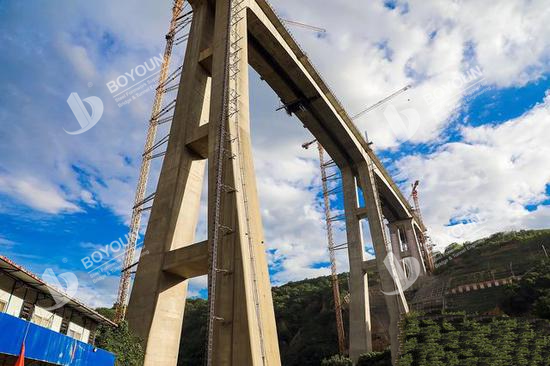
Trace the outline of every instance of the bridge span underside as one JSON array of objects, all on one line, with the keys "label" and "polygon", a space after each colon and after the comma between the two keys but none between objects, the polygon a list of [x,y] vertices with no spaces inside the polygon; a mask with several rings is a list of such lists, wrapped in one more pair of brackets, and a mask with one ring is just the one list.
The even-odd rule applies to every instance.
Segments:
[{"label": "bridge span underside", "polygon": [[[402,194],[340,104],[265,0],[192,0],[193,20],[167,149],[144,242],[144,252],[137,271],[128,310],[128,322],[143,340],[146,352],[145,365],[176,365],[178,355],[188,279],[208,274],[210,302],[208,360],[211,365],[280,365],[280,360],[251,148],[247,69],[250,64],[278,95],[288,111],[296,115],[328,152],[342,173],[350,274],[350,307],[349,352],[353,360],[372,349],[368,287],[361,220],[367,218],[383,292],[397,293],[385,297],[390,319],[390,334],[394,362],[398,353],[398,321],[408,308],[397,274],[396,262],[384,261],[391,252],[397,257],[413,256],[423,263],[417,235],[425,230]],[[208,241],[194,242],[203,178],[208,158]]]}]

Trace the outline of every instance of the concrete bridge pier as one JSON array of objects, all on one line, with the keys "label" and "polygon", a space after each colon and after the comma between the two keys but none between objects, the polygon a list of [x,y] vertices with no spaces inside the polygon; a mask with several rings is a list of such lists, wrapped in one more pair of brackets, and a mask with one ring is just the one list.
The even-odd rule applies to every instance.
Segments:
[{"label": "concrete bridge pier", "polygon": [[[372,167],[367,156],[365,161],[354,166],[347,166],[341,167],[343,183],[350,270],[350,356],[355,363],[361,354],[372,351],[372,340],[368,293],[368,281],[365,268],[364,249],[360,220],[367,219],[376,256],[376,263],[381,283],[381,288],[386,294],[385,299],[390,319],[390,333],[392,356],[394,365],[397,361],[399,350],[399,323],[401,316],[409,311],[407,303],[397,273],[397,269],[392,261],[384,261],[391,250],[391,246],[386,236],[386,232],[381,205]],[[365,203],[365,207],[359,207],[358,188],[362,192]]]},{"label": "concrete bridge pier", "polygon": [[420,276],[426,275],[427,273],[419,241],[416,235],[412,218],[390,222],[388,225],[391,240],[392,252],[399,262],[402,263],[404,258],[412,257],[417,260],[420,266]]}]

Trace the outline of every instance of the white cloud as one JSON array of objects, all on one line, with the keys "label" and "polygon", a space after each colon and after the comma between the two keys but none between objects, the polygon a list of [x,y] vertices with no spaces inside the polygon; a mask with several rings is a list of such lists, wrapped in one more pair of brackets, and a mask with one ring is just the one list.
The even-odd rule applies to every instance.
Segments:
[{"label": "white cloud", "polygon": [[93,80],[96,75],[96,69],[95,65],[88,55],[87,49],[81,46],[75,45],[69,45],[67,40],[60,40],[60,45],[64,54],[65,55],[81,78],[85,80]]},{"label": "white cloud", "polygon": [[17,243],[4,237],[0,236],[0,246],[2,249],[3,250],[7,250],[12,248],[12,247]]},{"label": "white cloud", "polygon": [[97,202],[93,199],[93,195],[90,191],[86,190],[82,190],[80,196],[81,200],[85,203],[92,206],[97,204]]},{"label": "white cloud", "polygon": [[[9,137],[0,148],[3,157],[0,190],[38,210],[53,213],[78,211],[77,201],[110,207],[117,215],[128,219],[132,204],[152,96],[144,97],[125,108],[117,108],[104,84],[160,52],[170,13],[170,2],[134,4],[128,1],[102,2],[71,2],[60,12],[45,8],[13,17],[20,24],[32,22],[54,40],[55,46],[31,53],[31,40],[20,31],[4,37],[7,45],[30,61],[40,56],[52,61],[47,69],[37,63],[25,64],[24,81],[6,81],[0,88],[0,93],[9,97],[11,108],[0,111],[1,120],[13,120],[19,123],[0,126],[0,133]],[[326,38],[300,28],[291,29],[352,115],[408,84],[414,87],[391,101],[403,123],[389,123],[381,107],[357,121],[359,128],[368,131],[377,148],[395,148],[401,140],[408,138],[413,142],[433,142],[447,126],[449,118],[464,104],[465,87],[448,87],[456,77],[479,65],[486,83],[499,86],[522,85],[548,71],[549,43],[543,35],[549,33],[545,1],[475,2],[410,1],[407,12],[385,9],[381,1],[318,1],[278,1],[274,4],[285,18],[328,28]],[[547,178],[542,168],[543,137],[548,131],[540,107],[531,114],[502,126],[464,129],[464,142],[448,144],[429,157],[412,156],[398,163],[402,176],[409,179],[421,178],[421,197],[427,221],[443,242],[452,241],[444,226],[451,218],[471,218],[475,213],[480,215],[479,235],[514,226],[541,227],[550,214],[545,206],[529,214],[522,206],[542,199]],[[315,148],[305,151],[299,146],[312,138],[297,120],[273,111],[277,106],[277,97],[252,76],[251,81],[253,147],[267,247],[275,251],[269,259],[281,269],[274,281],[281,282],[328,273],[328,268],[314,269],[311,264],[327,261],[323,214],[319,202],[319,177]],[[74,92],[102,97],[105,105],[104,115],[98,125],[80,137],[66,135],[62,129],[77,123],[66,104],[67,95]],[[411,137],[407,132],[411,125],[403,112],[413,109],[419,117]],[[347,269],[345,251],[338,251],[338,263],[341,270]],[[157,164],[150,180],[151,192],[159,169]],[[345,241],[343,233],[338,230],[337,244]],[[116,284],[101,290],[116,293]],[[175,55],[176,65],[183,52],[180,48]],[[437,103],[428,103],[436,93]],[[197,293],[201,281],[190,293]],[[205,233],[203,220],[199,231]]]},{"label": "white cloud", "polygon": [[52,186],[47,182],[41,182],[31,177],[23,177],[17,178],[13,177],[0,176],[0,192],[7,194],[15,198],[22,203],[37,210],[48,213],[55,214],[63,212],[71,212],[80,211],[79,207],[65,198],[63,193],[57,188]]},{"label": "white cloud", "polygon": [[[465,127],[462,131],[463,141],[445,144],[436,152],[427,156],[410,156],[403,159],[398,163],[400,174],[410,182],[416,179],[420,179],[421,204],[424,216],[434,236],[442,246],[453,241],[472,240],[498,231],[515,229],[540,228],[549,225],[545,221],[548,217],[548,207],[542,207],[531,213],[524,206],[539,204],[548,198],[546,188],[550,181],[550,170],[542,168],[547,165],[550,148],[547,139],[550,134],[550,96],[545,101],[521,117],[496,126]],[[451,219],[466,222],[456,227],[446,227]]]},{"label": "white cloud", "polygon": [[[273,1],[283,17],[326,28],[327,35],[319,38],[315,32],[289,26],[298,40],[352,114],[373,104],[406,85],[412,84],[414,88],[390,102],[399,110],[414,109],[420,118],[420,127],[411,140],[415,142],[426,142],[437,138],[453,114],[463,103],[463,97],[468,93],[462,89],[446,90],[445,86],[458,74],[463,74],[477,65],[483,71],[484,85],[517,86],[538,78],[550,69],[550,43],[540,35],[549,33],[548,8],[545,1],[532,1],[512,0],[505,3],[469,1],[456,2],[424,1],[409,1],[406,12],[384,8],[381,1],[371,2],[317,1],[315,7],[308,1]],[[380,149],[396,146],[400,139],[400,131],[392,131],[383,112],[387,105],[373,111],[356,121],[361,130],[367,130],[376,147]],[[425,96],[444,90],[437,106],[438,113],[433,113],[434,108],[426,103]],[[337,12],[327,10],[336,8]]]}]

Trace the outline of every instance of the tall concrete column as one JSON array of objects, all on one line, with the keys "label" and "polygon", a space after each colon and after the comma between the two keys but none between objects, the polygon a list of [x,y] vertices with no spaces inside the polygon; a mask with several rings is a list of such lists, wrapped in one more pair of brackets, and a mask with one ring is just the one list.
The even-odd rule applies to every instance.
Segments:
[{"label": "tall concrete column", "polygon": [[420,264],[421,271],[420,275],[426,275],[427,271],[426,270],[425,262],[422,254],[419,241],[415,233],[412,221],[412,219],[404,221],[404,227],[407,239],[409,243],[409,250],[412,257],[417,259]]},{"label": "tall concrete column", "polygon": [[416,236],[413,225],[413,219],[411,218],[409,219],[401,220],[394,222],[390,223],[390,228],[395,228],[392,230],[401,230],[404,234],[406,238],[408,249],[406,253],[403,257],[407,257],[409,256],[415,258],[419,262],[420,266],[420,275],[424,275],[427,273],[423,257],[420,246],[420,242]]},{"label": "tall concrete column", "polygon": [[162,268],[166,253],[193,243],[198,218],[205,166],[205,161],[186,147],[186,143],[196,132],[201,124],[208,120],[209,91],[209,73],[199,65],[199,55],[203,46],[208,43],[213,30],[213,19],[206,6],[196,6],[185,61],[185,67],[182,74],[169,140],[144,241],[144,245],[129,303],[127,318],[130,326],[143,341],[145,352],[144,365],[176,365],[179,349],[187,288],[187,281],[183,277],[164,272]]},{"label": "tall concrete column", "polygon": [[368,289],[368,279],[366,274],[363,269],[363,264],[365,260],[364,253],[363,235],[360,221],[358,215],[358,198],[355,177],[350,167],[343,167],[341,171],[343,183],[344,201],[346,220],[346,227],[348,250],[350,272],[349,273],[350,298],[349,309],[349,355],[355,363],[361,354],[372,351],[371,322]]},{"label": "tall concrete column", "polygon": [[[248,64],[247,1],[217,0],[212,65],[212,89],[209,130],[209,185],[208,206],[209,244],[211,248],[217,245],[218,261],[215,265],[216,279],[212,281],[216,289],[210,293],[209,301],[214,302],[213,345],[212,365],[219,366],[239,365],[278,366],[280,361],[275,321],[259,205],[257,195],[250,135]],[[215,243],[216,215],[219,209],[219,242]],[[219,163],[222,167],[222,192],[218,198],[219,188]],[[225,129],[225,136],[220,135]]]},{"label": "tall concrete column", "polygon": [[392,251],[394,255],[399,261],[402,259],[401,252],[401,246],[400,242],[401,242],[399,235],[399,228],[396,224],[392,223],[391,222],[388,226],[390,234],[390,240]]},{"label": "tall concrete column", "polygon": [[377,267],[380,278],[382,291],[386,292],[385,299],[390,319],[389,333],[391,342],[392,362],[396,365],[399,352],[399,322],[401,318],[401,314],[408,313],[409,309],[399,280],[394,262],[390,260],[386,260],[388,253],[391,249],[390,244],[387,240],[381,209],[380,199],[371,165],[370,157],[366,156],[365,162],[359,164],[357,168],[360,185],[364,195],[366,209],[372,241],[375,250]]}]

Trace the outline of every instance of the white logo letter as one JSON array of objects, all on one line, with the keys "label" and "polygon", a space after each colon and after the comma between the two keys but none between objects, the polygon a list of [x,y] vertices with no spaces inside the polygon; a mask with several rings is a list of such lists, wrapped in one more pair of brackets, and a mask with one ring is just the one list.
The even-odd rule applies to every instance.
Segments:
[{"label": "white logo letter", "polygon": [[[63,306],[68,302],[75,296],[78,289],[78,280],[75,274],[71,272],[62,273],[58,276],[56,276],[52,269],[48,268],[43,272],[42,279],[46,282],[50,284],[59,291],[64,293],[68,296],[66,297],[56,291],[49,290],[50,293],[54,300],[55,304],[53,306],[43,309],[50,311],[61,308]],[[61,286],[58,277],[64,280],[66,284],[66,287]]]},{"label": "white logo letter", "polygon": [[[398,260],[391,251],[384,260],[384,263],[387,269],[394,281],[397,287],[404,291],[412,286],[419,276],[421,267],[419,261],[413,257],[408,257],[403,259],[403,263],[409,273],[408,277]],[[400,293],[399,289],[394,291],[388,292],[381,291],[386,295],[396,295]]]},{"label": "white logo letter", "polygon": [[[103,104],[100,98],[93,96],[81,100],[77,93],[72,93],[67,100],[67,102],[81,127],[82,129],[72,132],[65,130],[65,132],[71,135],[75,135],[83,133],[87,131],[97,124],[103,113]],[[91,108],[92,113],[90,115],[82,102],[86,102]]]},{"label": "white logo letter", "polygon": [[[383,113],[386,119],[389,123],[398,141],[404,142],[412,138],[418,129],[420,122],[420,115],[415,109],[411,108],[399,111],[392,105],[388,105],[385,109]],[[401,112],[406,118],[408,123],[404,122],[400,115]]]},{"label": "white logo letter", "polygon": [[119,87],[118,86],[115,81],[110,81],[106,84],[110,91],[112,93],[118,90]]}]

